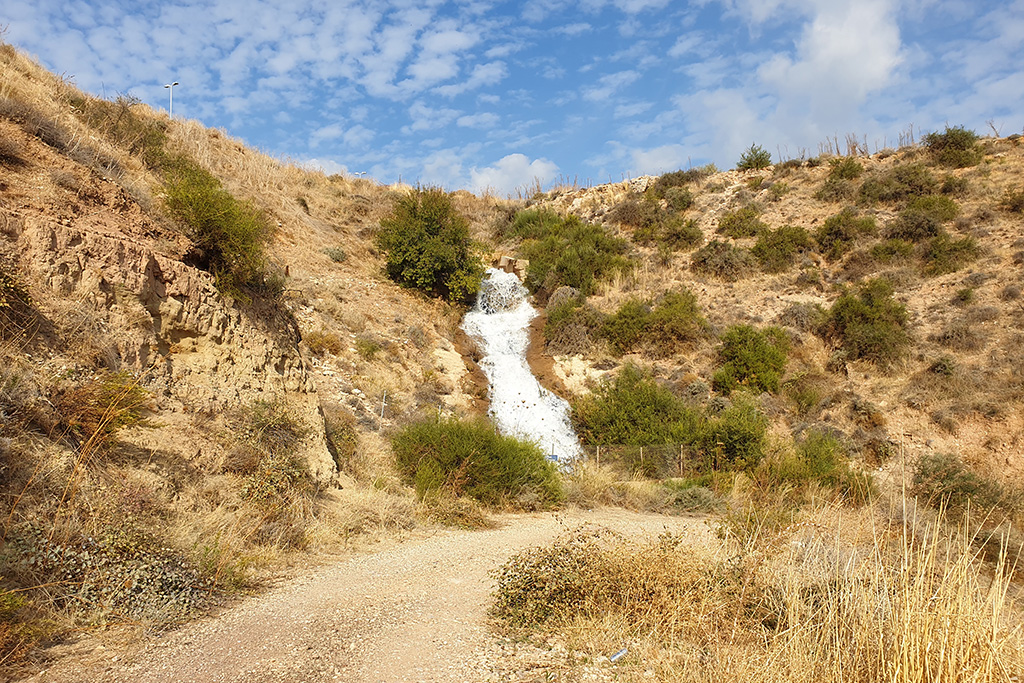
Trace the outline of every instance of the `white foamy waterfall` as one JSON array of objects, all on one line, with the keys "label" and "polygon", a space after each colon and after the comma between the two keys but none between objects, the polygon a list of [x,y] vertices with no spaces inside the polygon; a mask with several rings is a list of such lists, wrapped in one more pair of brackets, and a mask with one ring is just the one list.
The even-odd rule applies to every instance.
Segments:
[{"label": "white foamy waterfall", "polygon": [[570,461],[581,454],[580,444],[570,424],[568,403],[541,386],[531,372],[526,359],[529,337],[528,325],[538,312],[528,302],[528,293],[516,275],[492,268],[487,271],[475,308],[465,315],[462,328],[479,343],[483,356],[480,364],[488,379],[490,387],[490,414],[500,433],[536,443],[548,455],[562,462]]}]

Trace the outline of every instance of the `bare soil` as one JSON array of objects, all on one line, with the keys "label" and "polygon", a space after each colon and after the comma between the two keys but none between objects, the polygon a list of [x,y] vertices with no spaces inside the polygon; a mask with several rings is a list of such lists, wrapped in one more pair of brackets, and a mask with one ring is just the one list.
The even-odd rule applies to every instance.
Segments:
[{"label": "bare soil", "polygon": [[613,680],[614,666],[606,659],[590,665],[586,671],[570,667],[565,657],[505,639],[488,623],[487,610],[494,583],[491,573],[518,550],[546,543],[584,524],[599,525],[632,537],[671,531],[688,535],[697,543],[709,542],[710,534],[703,518],[666,516],[606,509],[501,516],[499,528],[483,531],[434,531],[374,552],[340,559],[286,580],[265,593],[161,637],[152,635],[130,645],[103,644],[96,637],[81,641],[71,654],[64,650],[50,668],[21,680],[39,683],[108,682],[118,681],[194,683],[287,683],[333,681],[372,682],[420,681],[438,682],[551,680],[554,674],[561,680]]}]

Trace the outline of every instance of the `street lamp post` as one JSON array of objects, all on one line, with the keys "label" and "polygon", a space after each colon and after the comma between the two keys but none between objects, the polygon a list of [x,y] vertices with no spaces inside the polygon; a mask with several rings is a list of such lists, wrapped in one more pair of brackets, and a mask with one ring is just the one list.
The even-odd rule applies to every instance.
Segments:
[{"label": "street lamp post", "polygon": [[169,90],[169,117],[173,119],[173,87],[179,85],[179,82],[175,81],[175,82],[169,84],[165,84],[164,87]]}]

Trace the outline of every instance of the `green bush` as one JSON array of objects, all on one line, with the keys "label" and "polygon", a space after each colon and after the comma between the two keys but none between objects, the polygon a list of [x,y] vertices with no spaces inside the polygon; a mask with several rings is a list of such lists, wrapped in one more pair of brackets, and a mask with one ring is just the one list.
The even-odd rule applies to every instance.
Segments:
[{"label": "green bush", "polygon": [[922,256],[924,264],[924,273],[929,276],[935,276],[955,272],[979,257],[980,249],[974,239],[969,236],[958,239],[954,239],[944,232],[942,232],[929,241],[925,247]]},{"label": "green bush", "polygon": [[871,257],[877,262],[885,264],[909,259],[913,255],[914,247],[913,243],[898,239],[889,239],[872,246],[870,253]]},{"label": "green bush", "polygon": [[923,142],[938,163],[944,166],[955,168],[961,168],[978,165],[982,158],[981,150],[977,148],[978,135],[962,126],[951,128],[947,125],[942,133],[934,132],[927,134],[923,137]]},{"label": "green bush", "polygon": [[683,212],[692,206],[694,202],[694,196],[688,188],[682,187],[672,187],[665,190],[664,197],[668,210],[675,212]]},{"label": "green bush", "polygon": [[657,354],[667,354],[691,345],[707,334],[708,324],[701,312],[695,295],[685,288],[680,291],[668,291],[656,303],[649,315],[647,339],[650,345],[655,349]]},{"label": "green bush", "polygon": [[713,388],[727,395],[742,385],[755,392],[778,392],[781,378],[786,366],[789,343],[787,335],[781,328],[775,327],[759,330],[749,325],[737,325],[728,329],[721,337],[722,345],[718,353],[721,366],[713,375]]},{"label": "green bush", "polygon": [[758,259],[764,271],[773,273],[782,272],[794,265],[797,255],[801,252],[809,250],[813,247],[813,240],[805,228],[798,226],[784,225],[775,230],[764,230],[758,235],[758,240],[751,250],[754,257]]},{"label": "green bush", "polygon": [[729,242],[713,240],[694,252],[691,261],[691,269],[695,272],[713,276],[728,281],[735,281],[751,275],[755,268],[756,260],[748,249],[738,247]]},{"label": "green bush", "polygon": [[892,286],[884,279],[873,279],[862,285],[856,293],[846,291],[838,298],[829,311],[822,330],[825,338],[839,345],[850,359],[863,359],[884,365],[889,364],[901,358],[910,344],[910,338],[907,328],[908,316],[905,306],[894,299]]},{"label": "green bush", "polygon": [[253,294],[278,296],[283,286],[280,280],[268,274],[266,250],[273,234],[273,228],[262,212],[249,202],[238,200],[222,187],[220,181],[196,163],[184,157],[179,157],[165,163],[165,202],[170,215],[184,224],[194,245],[185,260],[213,274],[217,286],[221,291],[244,299]]},{"label": "green bush", "polygon": [[713,163],[705,166],[690,169],[685,171],[680,170],[663,174],[656,180],[654,184],[649,190],[656,198],[666,198],[669,190],[672,188],[681,188],[687,185],[704,179],[713,174],[718,172]]},{"label": "green bush", "polygon": [[751,147],[743,152],[737,164],[737,170],[758,170],[768,168],[771,164],[771,154],[761,146],[752,143]]},{"label": "green bush", "polygon": [[815,238],[826,255],[831,259],[838,259],[850,249],[860,236],[872,235],[878,232],[874,217],[858,217],[855,211],[848,207],[828,218],[815,234]]},{"label": "green bush", "polygon": [[887,203],[904,201],[912,197],[933,194],[939,186],[938,182],[924,164],[904,164],[893,167],[889,170],[875,172],[865,179],[861,186],[860,193],[861,198],[868,203],[883,202]]},{"label": "green bush", "polygon": [[832,489],[856,503],[866,503],[874,491],[874,485],[869,475],[850,470],[847,448],[832,434],[811,430],[796,446],[794,453],[772,464],[770,474],[772,478],[787,484],[798,485],[814,482]]},{"label": "green bush", "polygon": [[544,332],[548,353],[552,355],[566,355],[589,353],[606,317],[578,297],[569,299],[547,309],[547,317]]},{"label": "green bush", "polygon": [[852,199],[856,196],[856,191],[854,183],[852,181],[839,178],[830,177],[826,178],[819,189],[815,192],[814,197],[822,201],[833,202],[839,202]]},{"label": "green bush", "polygon": [[829,163],[830,167],[829,178],[852,180],[860,177],[864,170],[863,166],[855,157],[849,156],[832,158]]},{"label": "green bush", "polygon": [[949,197],[942,195],[926,195],[912,198],[887,231],[887,238],[916,242],[936,236],[942,231],[942,223],[949,221],[956,217],[959,212],[959,206]]},{"label": "green bush", "polygon": [[609,342],[614,352],[619,355],[630,352],[642,344],[649,346],[656,355],[666,355],[691,345],[706,333],[707,322],[701,313],[695,296],[689,290],[666,292],[653,306],[649,302],[632,299],[622,304],[616,312],[606,317],[602,324],[601,333]]},{"label": "green bush", "polygon": [[684,219],[680,217],[673,217],[663,222],[659,232],[654,236],[658,245],[674,251],[684,250],[699,247],[703,242],[703,233],[694,219]]},{"label": "green bush", "polygon": [[700,414],[635,366],[626,364],[614,378],[605,380],[591,393],[574,401],[572,405],[572,421],[577,433],[585,444],[642,445],[688,442],[702,419]]},{"label": "green bush", "polygon": [[748,469],[756,467],[765,454],[768,420],[757,408],[753,401],[740,395],[740,399],[736,400],[717,416],[707,419],[693,436],[691,444],[712,469]]},{"label": "green bush", "polygon": [[157,167],[166,161],[164,148],[167,139],[166,130],[167,125],[163,120],[149,118],[140,114],[135,110],[141,106],[141,100],[131,96],[120,95],[113,101],[91,97],[73,98],[73,112],[83,121],[117,146],[121,147],[138,156],[150,167]]},{"label": "green bush", "polygon": [[939,190],[941,194],[946,195],[962,196],[967,193],[969,186],[968,181],[966,177],[958,177],[948,173],[943,180]]},{"label": "green bush", "polygon": [[540,500],[542,504],[553,505],[562,499],[563,493],[556,465],[547,459],[539,447],[514,438],[497,434],[491,425],[483,420],[463,421],[452,419],[435,419],[408,425],[390,439],[400,472],[414,486],[420,499],[439,493],[470,497],[490,506],[513,504],[516,499]]},{"label": "green bush", "polygon": [[376,236],[377,247],[385,255],[387,276],[402,286],[418,289],[431,295],[442,297],[451,302],[467,302],[478,292],[484,269],[476,248],[470,237],[468,221],[455,208],[449,195],[440,188],[421,188],[397,200],[388,216],[381,220],[381,227]]},{"label": "green bush", "polygon": [[620,355],[632,351],[644,337],[649,323],[650,313],[650,305],[646,302],[634,298],[626,301],[612,314],[607,317],[602,324],[601,335],[608,340],[614,353]]},{"label": "green bush", "polygon": [[913,481],[913,493],[935,507],[965,510],[969,507],[983,513],[996,509],[1016,509],[1023,503],[1019,492],[1008,490],[997,482],[983,477],[971,470],[956,455],[935,453],[922,456],[917,463]]},{"label": "green bush", "polygon": [[720,218],[716,232],[735,239],[755,236],[769,227],[758,218],[762,210],[758,206],[752,204],[726,213]]},{"label": "green bush", "polygon": [[535,292],[542,287],[551,293],[560,286],[574,287],[585,295],[593,294],[598,282],[615,274],[627,272],[633,267],[627,255],[630,246],[626,241],[612,236],[601,226],[583,222],[575,216],[561,217],[552,211],[543,209],[529,209],[518,213],[512,224],[512,233],[523,240],[519,250],[520,255],[531,262],[524,282],[530,290]]}]

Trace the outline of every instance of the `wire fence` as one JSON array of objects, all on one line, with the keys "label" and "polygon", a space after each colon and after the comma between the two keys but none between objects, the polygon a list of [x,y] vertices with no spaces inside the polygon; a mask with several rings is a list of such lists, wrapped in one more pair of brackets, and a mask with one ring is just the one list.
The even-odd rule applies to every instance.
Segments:
[{"label": "wire fence", "polygon": [[599,466],[609,467],[623,476],[661,479],[676,477],[684,477],[706,472],[713,463],[705,455],[696,453],[687,444],[665,444],[643,446],[621,445],[587,445],[583,446],[586,461]]}]

